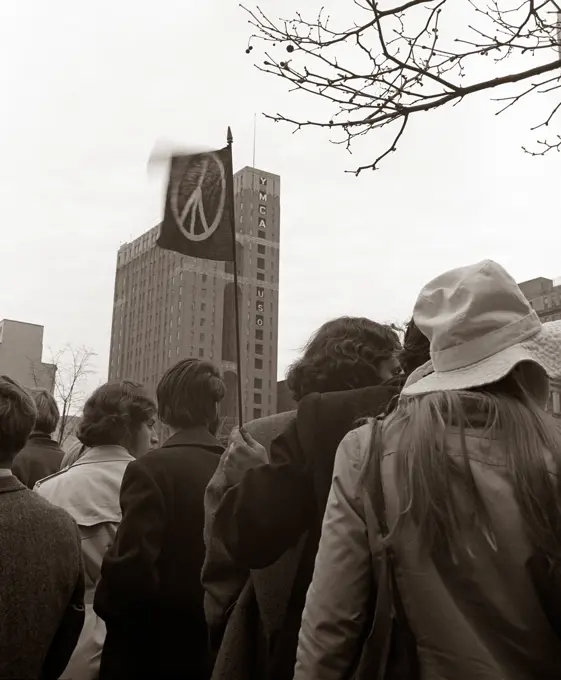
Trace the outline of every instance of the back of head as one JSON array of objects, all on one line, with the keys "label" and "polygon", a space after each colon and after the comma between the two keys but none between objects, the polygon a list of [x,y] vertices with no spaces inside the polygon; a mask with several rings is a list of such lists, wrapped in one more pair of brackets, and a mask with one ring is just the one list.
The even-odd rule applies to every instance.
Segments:
[{"label": "back of head", "polygon": [[207,427],[214,435],[218,426],[218,406],[224,397],[226,390],[218,368],[210,362],[192,358],[181,361],[166,371],[159,383],[157,389],[158,412],[160,419],[165,425],[178,430],[183,430],[195,427]]},{"label": "back of head", "polygon": [[398,335],[392,327],[380,324],[365,318],[351,317],[342,317],[325,323],[309,341],[302,357],[291,366],[287,375],[287,384],[297,402],[305,396],[315,392],[334,392],[361,388],[379,384],[388,378],[384,374],[400,345]]},{"label": "back of head", "polygon": [[428,339],[417,326],[413,317],[407,324],[404,337],[403,347],[397,356],[405,376],[409,375],[415,370],[430,360],[430,343]]},{"label": "back of head", "polygon": [[130,442],[134,440],[137,433],[143,424],[154,418],[156,411],[156,406],[154,402],[149,396],[143,385],[130,381],[113,381],[101,386],[89,397],[84,406],[83,414],[77,436],[78,440],[87,448],[110,445],[118,445],[127,448]]},{"label": "back of head", "polygon": [[[561,472],[561,431],[557,422],[545,411],[550,379],[561,377],[561,323],[542,324],[511,276],[499,265],[489,260],[474,265],[447,272],[426,285],[416,303],[415,319],[430,339],[432,368],[412,377],[404,389],[398,410],[389,419],[387,427],[397,426],[401,434],[396,459],[396,474],[402,512],[395,528],[397,534],[411,518],[420,531],[422,545],[429,549],[439,543],[455,552],[469,550],[471,532],[475,527],[493,548],[497,547],[486,504],[473,477],[467,429],[478,429],[484,441],[499,447],[503,454],[518,506],[534,544],[552,560],[561,563],[561,501],[551,471]],[[451,429],[460,436],[461,458],[449,454],[448,445]],[[464,490],[469,500],[464,506],[453,492],[453,488]],[[548,467],[548,456],[553,459],[554,469]]]},{"label": "back of head", "polygon": [[59,409],[53,396],[48,391],[41,389],[31,389],[30,393],[34,401],[37,411],[37,417],[34,430],[40,434],[51,435],[55,432],[60,416]]},{"label": "back of head", "polygon": [[24,446],[34,426],[37,415],[37,411],[34,403],[28,392],[7,376],[0,376],[0,467],[10,467],[15,456]]}]

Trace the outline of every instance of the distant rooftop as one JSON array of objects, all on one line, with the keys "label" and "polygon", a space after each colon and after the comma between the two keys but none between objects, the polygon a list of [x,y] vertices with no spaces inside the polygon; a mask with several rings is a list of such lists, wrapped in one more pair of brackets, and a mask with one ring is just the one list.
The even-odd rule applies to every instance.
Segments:
[{"label": "distant rooftop", "polygon": [[2,319],[1,321],[0,319],[0,324],[2,324],[6,322],[9,323],[15,323],[25,325],[36,326],[41,328],[45,328],[42,324],[38,324],[29,322],[10,319]]}]

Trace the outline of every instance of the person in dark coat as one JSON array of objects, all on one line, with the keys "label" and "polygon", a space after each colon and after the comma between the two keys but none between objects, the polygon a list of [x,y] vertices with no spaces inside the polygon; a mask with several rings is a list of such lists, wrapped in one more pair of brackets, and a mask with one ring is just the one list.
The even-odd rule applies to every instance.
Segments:
[{"label": "person in dark coat", "polygon": [[30,393],[35,403],[37,411],[37,418],[34,429],[30,436],[26,445],[16,456],[12,465],[12,473],[31,490],[35,486],[36,482],[59,471],[64,456],[64,452],[58,443],[54,440],[52,436],[56,429],[60,416],[59,409],[53,396],[45,390],[33,389]]},{"label": "person in dark coat", "polygon": [[64,510],[55,507],[21,484],[11,472],[13,458],[23,447],[34,425],[37,412],[32,399],[24,389],[5,376],[0,376],[0,556],[2,577],[0,581],[1,622],[0,631],[0,679],[57,680],[64,670],[79,638],[84,620],[84,575],[81,557],[80,537],[75,522]]},{"label": "person in dark coat", "polygon": [[[252,579],[257,584],[261,573],[268,572],[268,596],[257,608],[245,591],[232,612],[216,664],[212,680],[246,680],[244,674],[254,680],[292,680],[301,617],[308,588],[312,578],[324,512],[330,489],[336,451],[342,439],[361,419],[379,414],[392,408],[409,373],[429,359],[429,342],[412,322],[408,325],[403,350],[397,354],[404,372],[381,385],[333,393],[308,395],[299,404],[296,419],[273,441],[269,455],[270,463],[244,471],[241,481],[226,492],[216,512],[213,527],[213,540],[221,542],[236,565],[253,570]],[[225,473],[235,475],[238,466],[244,465],[245,457],[266,456],[257,443],[245,441],[241,434],[234,433],[227,457],[235,450],[236,455],[224,463]],[[300,547],[294,565],[284,565],[283,572],[275,575],[272,566],[280,562],[296,545]],[[244,642],[249,648],[243,654]]]},{"label": "person in dark coat", "polygon": [[[296,404],[310,394],[336,392],[380,384],[392,376],[398,367],[395,354],[400,345],[398,335],[393,327],[362,317],[343,316],[326,322],[312,335],[301,356],[291,367],[287,376],[287,383]],[[254,467],[268,460],[248,456],[242,451],[243,465],[232,466],[232,458],[236,456],[235,449],[229,457],[229,469],[235,473],[224,475],[224,455],[205,493],[205,534],[206,554],[202,577],[205,588],[205,615],[209,626],[211,645],[215,655],[218,651],[231,608],[249,578],[249,570],[232,562],[220,542],[212,539],[214,515],[227,489],[237,483],[247,467]],[[255,420],[244,425],[244,434],[254,439],[268,452],[274,439],[283,432],[296,417],[296,410]],[[274,569],[284,576],[295,560],[288,554]],[[260,583],[268,580],[270,574],[259,575],[255,593],[259,601],[261,592]]]},{"label": "person in dark coat", "polygon": [[100,680],[173,680],[177,679],[208,680],[211,672],[203,605],[204,594],[200,579],[204,556],[204,492],[216,469],[223,450],[216,437],[219,420],[219,404],[225,394],[225,387],[217,368],[209,362],[187,358],[165,372],[157,388],[158,416],[172,434],[161,448],[152,451],[128,465],[121,487],[122,519],[113,547],[106,553],[93,607],[106,624],[107,635],[101,661]]}]

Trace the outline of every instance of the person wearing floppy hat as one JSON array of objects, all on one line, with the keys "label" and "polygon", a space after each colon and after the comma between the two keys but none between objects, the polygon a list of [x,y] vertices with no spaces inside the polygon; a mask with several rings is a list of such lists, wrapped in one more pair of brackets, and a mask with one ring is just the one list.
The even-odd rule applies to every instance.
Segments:
[{"label": "person wearing floppy hat", "polygon": [[[512,277],[498,263],[488,260],[441,274],[422,289],[415,306],[414,321],[430,341],[431,360],[410,376],[395,412],[349,433],[339,446],[312,582],[307,597],[299,639],[295,679],[343,680],[358,666],[356,677],[421,677],[433,680],[529,680],[561,677],[561,501],[556,478],[561,472],[561,429],[546,409],[550,379],[561,379],[561,321],[542,324]],[[391,675],[406,658],[406,675]],[[396,625],[384,624],[395,617]]]}]

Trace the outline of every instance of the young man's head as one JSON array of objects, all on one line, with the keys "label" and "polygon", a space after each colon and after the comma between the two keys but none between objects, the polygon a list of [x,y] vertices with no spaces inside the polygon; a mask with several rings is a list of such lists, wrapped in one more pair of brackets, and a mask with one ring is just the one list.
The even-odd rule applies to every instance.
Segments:
[{"label": "young man's head", "polygon": [[185,359],[168,369],[160,381],[157,388],[158,413],[161,421],[175,431],[188,429],[194,427],[205,427],[213,434],[217,433],[219,421],[219,405],[225,395],[226,390],[219,371],[211,362],[194,359]]},{"label": "young man's head", "polygon": [[21,386],[6,376],[0,376],[0,468],[11,468],[13,460],[18,452],[24,447],[36,421],[37,411],[33,399]]},{"label": "young man's head", "polygon": [[303,356],[291,366],[287,375],[287,384],[295,400],[299,401],[307,395],[316,392],[322,393],[349,390],[381,384],[392,377],[399,366],[394,354],[400,349],[399,337],[391,326],[380,324],[365,318],[349,317],[342,317],[326,323],[319,329],[306,346]]},{"label": "young man's head", "polygon": [[30,394],[34,401],[37,411],[37,417],[34,429],[35,432],[49,436],[55,432],[60,416],[59,409],[53,396],[48,391],[40,389],[31,389]]}]

